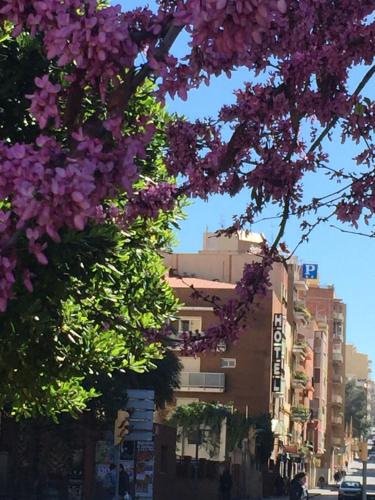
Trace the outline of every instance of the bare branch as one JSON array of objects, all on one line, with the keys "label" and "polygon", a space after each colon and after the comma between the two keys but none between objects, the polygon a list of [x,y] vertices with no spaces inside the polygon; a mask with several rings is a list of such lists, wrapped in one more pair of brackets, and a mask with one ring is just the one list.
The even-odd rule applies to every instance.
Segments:
[{"label": "bare branch", "polygon": [[289,255],[286,260],[288,260],[294,255],[297,250],[302,244],[303,243],[308,240],[309,237],[312,232],[319,224],[327,222],[329,219],[335,215],[336,211],[333,211],[332,213],[327,216],[323,217],[318,217],[314,224],[310,224],[309,230],[304,234],[302,236],[300,240],[297,244],[293,250]]},{"label": "bare branch", "polygon": [[375,236],[375,232],[369,233],[365,233],[356,231],[346,230],[335,225],[331,224],[330,227],[335,229],[338,230],[343,233],[352,234],[369,238],[374,238]]},{"label": "bare branch", "polygon": [[[319,146],[322,141],[328,134],[332,128],[334,128],[336,124],[340,117],[336,115],[330,122],[310,147],[308,151],[308,154],[312,152]],[[367,72],[353,93],[352,97],[358,96],[365,86],[369,81],[375,73],[375,64]]]},{"label": "bare branch", "polygon": [[271,247],[271,253],[275,252],[285,232],[286,225],[287,221],[289,218],[290,199],[290,195],[286,197],[283,211],[282,215],[282,219],[279,226],[279,230],[277,235]]}]

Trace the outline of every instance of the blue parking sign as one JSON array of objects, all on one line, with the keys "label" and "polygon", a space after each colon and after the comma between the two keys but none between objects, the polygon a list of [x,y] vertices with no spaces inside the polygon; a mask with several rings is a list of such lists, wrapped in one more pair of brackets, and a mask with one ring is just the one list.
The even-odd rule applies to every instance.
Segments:
[{"label": "blue parking sign", "polygon": [[308,279],[317,279],[318,273],[318,265],[316,264],[303,264],[302,269],[303,278]]}]

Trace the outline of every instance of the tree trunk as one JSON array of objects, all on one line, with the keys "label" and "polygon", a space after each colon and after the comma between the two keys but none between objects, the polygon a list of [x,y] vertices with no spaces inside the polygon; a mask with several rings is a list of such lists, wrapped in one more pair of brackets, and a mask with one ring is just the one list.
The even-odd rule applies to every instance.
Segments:
[{"label": "tree trunk", "polygon": [[83,474],[83,500],[93,500],[94,496],[95,478],[95,464],[96,442],[96,432],[95,419],[92,412],[87,412],[82,419],[84,438]]}]

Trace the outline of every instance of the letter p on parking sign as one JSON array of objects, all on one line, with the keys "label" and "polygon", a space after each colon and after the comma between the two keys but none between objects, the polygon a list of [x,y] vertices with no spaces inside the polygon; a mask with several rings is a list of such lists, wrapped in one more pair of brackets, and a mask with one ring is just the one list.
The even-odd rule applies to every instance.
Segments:
[{"label": "letter p on parking sign", "polygon": [[302,272],[303,278],[308,279],[317,279],[318,273],[318,265],[316,264],[303,264],[302,268]]}]

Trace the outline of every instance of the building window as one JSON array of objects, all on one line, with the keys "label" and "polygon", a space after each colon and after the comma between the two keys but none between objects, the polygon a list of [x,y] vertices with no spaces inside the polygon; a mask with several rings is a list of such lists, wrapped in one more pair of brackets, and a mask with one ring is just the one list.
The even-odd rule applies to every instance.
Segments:
[{"label": "building window", "polygon": [[196,333],[200,333],[202,330],[202,318],[200,317],[180,317],[178,321],[178,332],[180,333],[187,332]]},{"label": "building window", "polygon": [[222,358],[220,363],[220,367],[223,368],[235,368],[236,366],[236,359],[234,358]]}]

